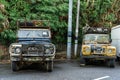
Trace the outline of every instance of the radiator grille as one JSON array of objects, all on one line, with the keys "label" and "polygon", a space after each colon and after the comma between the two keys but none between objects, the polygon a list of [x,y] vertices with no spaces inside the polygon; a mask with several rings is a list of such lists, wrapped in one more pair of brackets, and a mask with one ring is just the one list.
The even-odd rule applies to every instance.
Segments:
[{"label": "radiator grille", "polygon": [[23,45],[22,50],[23,54],[40,54],[44,53],[44,46],[42,45]]}]

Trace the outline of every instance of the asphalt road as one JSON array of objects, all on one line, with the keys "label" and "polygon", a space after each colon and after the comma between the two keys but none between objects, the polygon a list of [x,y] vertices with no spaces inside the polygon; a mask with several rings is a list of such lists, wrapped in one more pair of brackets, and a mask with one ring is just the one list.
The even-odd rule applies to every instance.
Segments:
[{"label": "asphalt road", "polygon": [[120,80],[120,66],[117,62],[115,68],[110,68],[105,65],[102,63],[103,64],[98,64],[88,65],[84,67],[80,67],[79,64],[80,63],[76,61],[66,62],[68,61],[64,61],[62,62],[56,62],[55,61],[54,68],[53,72],[46,72],[35,67],[27,67],[27,69],[23,69],[17,72],[12,72],[11,69],[10,64],[0,64],[0,80]]}]

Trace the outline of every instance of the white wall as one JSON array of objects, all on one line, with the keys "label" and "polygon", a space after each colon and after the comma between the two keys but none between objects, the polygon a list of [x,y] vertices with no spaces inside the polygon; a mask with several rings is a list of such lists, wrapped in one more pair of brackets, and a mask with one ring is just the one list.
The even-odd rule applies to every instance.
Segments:
[{"label": "white wall", "polygon": [[112,28],[111,33],[111,38],[114,39],[120,39],[120,25],[117,26]]},{"label": "white wall", "polygon": [[111,44],[116,47],[117,51],[117,56],[120,57],[120,25],[113,27],[111,31],[111,35],[112,43]]}]

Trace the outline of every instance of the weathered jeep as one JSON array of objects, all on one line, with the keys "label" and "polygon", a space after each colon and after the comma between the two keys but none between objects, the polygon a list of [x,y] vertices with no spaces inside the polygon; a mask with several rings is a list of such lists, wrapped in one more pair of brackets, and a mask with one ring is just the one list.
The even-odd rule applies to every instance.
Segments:
[{"label": "weathered jeep", "polygon": [[44,68],[48,71],[52,71],[53,69],[53,60],[55,56],[55,45],[51,43],[51,35],[50,28],[48,27],[42,27],[37,24],[41,24],[41,21],[32,21],[30,22],[18,22],[18,26],[20,27],[17,31],[17,41],[16,43],[12,43],[9,48],[10,57],[11,61],[11,67],[13,71],[18,71],[19,69],[27,64],[38,63],[42,63],[42,67],[44,64]]},{"label": "weathered jeep", "polygon": [[83,30],[83,35],[84,33],[83,39],[81,51],[80,56],[80,62],[82,66],[87,64],[88,62],[93,61],[98,61],[102,60],[106,62],[107,63],[109,67],[114,67],[115,65],[116,52],[116,48],[110,44],[112,40],[110,38],[110,34],[111,30],[110,28],[98,27],[84,27]]}]

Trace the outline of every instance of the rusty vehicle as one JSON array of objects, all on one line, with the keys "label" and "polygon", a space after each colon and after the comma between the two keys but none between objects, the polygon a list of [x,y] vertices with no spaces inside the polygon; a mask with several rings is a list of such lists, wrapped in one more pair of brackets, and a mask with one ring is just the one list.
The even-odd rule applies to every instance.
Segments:
[{"label": "rusty vehicle", "polygon": [[106,62],[109,67],[115,67],[116,52],[116,48],[113,46],[111,46],[112,39],[111,41],[110,34],[111,30],[110,28],[100,27],[84,27],[83,30],[83,37],[82,46],[80,54],[80,64],[81,66],[85,65],[84,66],[91,61],[102,61]]},{"label": "rusty vehicle", "polygon": [[21,68],[26,65],[29,65],[33,63],[41,63],[44,68],[48,71],[52,71],[53,69],[53,60],[55,56],[55,46],[52,42],[51,44],[51,34],[50,27],[42,26],[43,21],[39,20],[34,21],[26,22],[28,21],[22,22],[18,21],[17,23],[19,28],[17,31],[17,41],[16,43],[12,43],[9,48],[10,57],[11,61],[11,67],[13,71],[17,71]]}]

